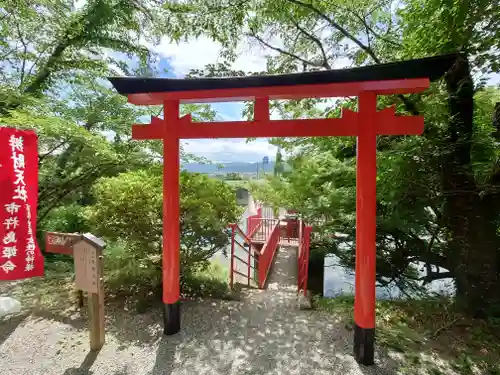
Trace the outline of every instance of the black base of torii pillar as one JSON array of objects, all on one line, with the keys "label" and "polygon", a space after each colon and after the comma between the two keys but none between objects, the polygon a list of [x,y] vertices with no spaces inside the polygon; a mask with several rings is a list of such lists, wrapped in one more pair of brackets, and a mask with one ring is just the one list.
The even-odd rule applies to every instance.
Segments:
[{"label": "black base of torii pillar", "polygon": [[374,364],[374,354],[375,332],[375,328],[363,328],[355,324],[354,331],[354,356],[357,362],[368,366]]},{"label": "black base of torii pillar", "polygon": [[164,329],[163,333],[166,335],[172,335],[178,333],[180,330],[180,302],[170,304],[164,304]]}]

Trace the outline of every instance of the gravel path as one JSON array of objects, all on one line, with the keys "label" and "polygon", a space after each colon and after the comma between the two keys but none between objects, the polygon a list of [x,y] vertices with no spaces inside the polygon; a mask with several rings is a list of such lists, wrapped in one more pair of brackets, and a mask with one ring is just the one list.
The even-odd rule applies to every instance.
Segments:
[{"label": "gravel path", "polygon": [[182,330],[179,334],[169,337],[161,335],[161,311],[157,309],[141,316],[108,308],[107,341],[103,349],[97,354],[88,353],[88,335],[84,319],[71,316],[64,318],[48,314],[12,317],[9,321],[0,322],[0,375],[150,375],[211,374],[215,375],[286,374],[334,374],[351,375],[374,374],[390,374],[387,363],[378,359],[378,366],[366,368],[357,364],[352,357],[352,335],[344,327],[344,323],[334,316],[315,311],[302,311],[298,309],[295,281],[296,257],[295,248],[283,248],[278,252],[276,262],[270,277],[268,290],[244,290],[242,301],[193,301],[184,303],[182,310]]}]

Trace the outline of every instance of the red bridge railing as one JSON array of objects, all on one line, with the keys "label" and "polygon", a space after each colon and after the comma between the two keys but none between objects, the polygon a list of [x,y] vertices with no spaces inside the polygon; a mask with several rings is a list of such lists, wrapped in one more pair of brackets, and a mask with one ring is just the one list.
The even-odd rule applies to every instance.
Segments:
[{"label": "red bridge railing", "polygon": [[[307,289],[310,237],[312,226],[307,226],[299,219],[288,219],[283,229],[280,220],[268,217],[262,217],[262,207],[258,207],[257,214],[247,217],[247,234],[236,224],[230,225],[232,231],[231,242],[230,286],[233,287],[235,275],[242,276],[249,287],[252,281],[260,288],[264,288],[277,250],[283,240],[288,243],[295,242],[298,246],[298,291],[306,294]],[[262,247],[259,251],[257,247],[259,243]]]},{"label": "red bridge railing", "polygon": [[246,285],[251,286],[252,279],[259,286],[258,269],[259,260],[257,256],[261,253],[257,249],[252,246],[251,240],[237,224],[230,224],[231,233],[230,282],[230,287],[232,288],[234,284],[234,274],[238,275],[246,279]]},{"label": "red bridge railing", "polygon": [[308,270],[310,254],[310,235],[313,227],[303,225],[302,222],[299,228],[299,235],[298,258],[298,291],[300,294],[301,290],[306,297],[307,294]]},{"label": "red bridge railing", "polygon": [[251,239],[252,234],[256,231],[260,223],[260,220],[259,220],[262,216],[262,207],[258,207],[257,209],[257,213],[254,215],[249,216],[247,219],[247,234]]},{"label": "red bridge railing", "polygon": [[280,244],[280,224],[279,220],[275,219],[262,219],[265,224],[267,229],[272,222],[271,220],[275,220],[271,229],[270,227],[269,234],[267,240],[261,250],[259,258],[258,279],[259,277],[259,288],[264,288],[276,251]]},{"label": "red bridge railing", "polygon": [[255,217],[248,217],[248,225],[253,229],[246,234],[252,241],[256,242],[265,243],[271,234],[274,229],[275,225],[280,220],[272,218]]}]

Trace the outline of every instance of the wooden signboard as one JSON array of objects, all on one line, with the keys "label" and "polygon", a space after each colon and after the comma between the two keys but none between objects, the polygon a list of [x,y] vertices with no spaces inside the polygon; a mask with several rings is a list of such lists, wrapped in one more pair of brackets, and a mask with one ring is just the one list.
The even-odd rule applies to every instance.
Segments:
[{"label": "wooden signboard", "polygon": [[99,286],[99,278],[100,278],[97,259],[97,249],[90,245],[84,241],[79,241],[74,246],[74,255],[75,277],[75,285],[77,289],[85,291],[89,293],[97,293]]},{"label": "wooden signboard", "polygon": [[[88,292],[88,305],[90,340],[90,350],[100,350],[105,342],[104,329],[104,287],[102,279],[103,273],[103,257],[102,252],[105,246],[105,242],[89,233],[85,234],[46,232],[46,251],[56,253],[70,255],[74,257],[75,275],[75,283],[77,290]],[[83,303],[83,293],[82,296],[82,305]]]},{"label": "wooden signboard", "polygon": [[70,233],[47,232],[45,237],[46,247],[47,252],[63,254],[68,255],[73,255],[73,245],[82,239],[82,234]]}]

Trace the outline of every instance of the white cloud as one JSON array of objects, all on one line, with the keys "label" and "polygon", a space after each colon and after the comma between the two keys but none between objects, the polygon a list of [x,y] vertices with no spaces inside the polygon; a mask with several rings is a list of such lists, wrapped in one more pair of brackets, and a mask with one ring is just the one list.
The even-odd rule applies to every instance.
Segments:
[{"label": "white cloud", "polygon": [[490,75],[487,84],[493,86],[499,86],[500,84],[500,73],[494,73]]},{"label": "white cloud", "polygon": [[[164,38],[159,45],[152,47],[161,57],[168,58],[171,65],[176,75],[182,76],[189,72],[190,69],[203,69],[207,64],[221,62],[220,55],[222,48],[221,44],[212,40],[204,35],[198,38],[191,38],[187,42],[173,43]],[[266,70],[266,57],[274,54],[257,44],[249,44],[247,40],[242,40],[237,49],[239,56],[232,66],[233,69],[248,71],[261,71]],[[276,45],[280,45],[279,39],[271,41]]]},{"label": "white cloud", "polygon": [[87,0],[75,0],[74,2],[74,6],[76,10],[78,10],[82,8],[87,4]]},{"label": "white cloud", "polygon": [[153,48],[161,57],[169,59],[169,63],[174,70],[174,74],[182,76],[189,72],[190,69],[202,69],[209,63],[216,63],[218,59],[220,51],[220,46],[216,43],[205,37],[199,37],[201,38],[179,43],[170,43],[165,39],[157,46]]}]

